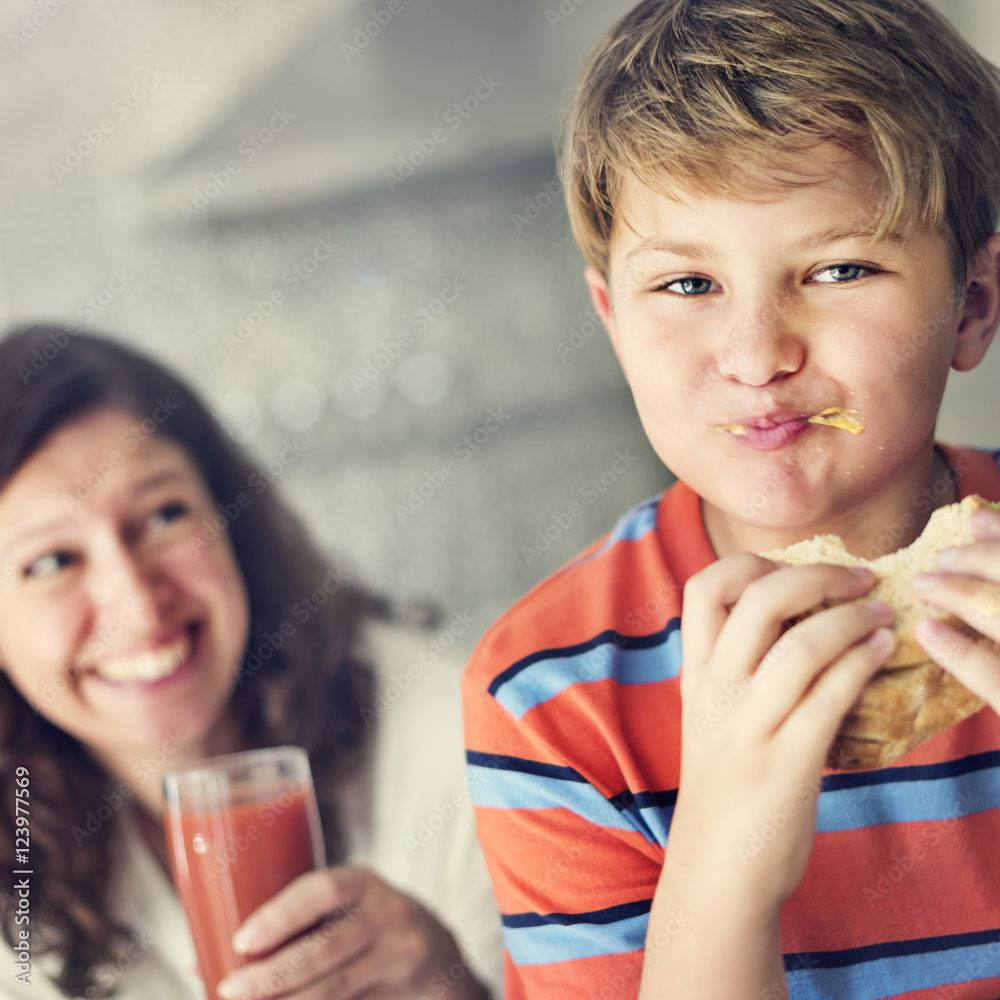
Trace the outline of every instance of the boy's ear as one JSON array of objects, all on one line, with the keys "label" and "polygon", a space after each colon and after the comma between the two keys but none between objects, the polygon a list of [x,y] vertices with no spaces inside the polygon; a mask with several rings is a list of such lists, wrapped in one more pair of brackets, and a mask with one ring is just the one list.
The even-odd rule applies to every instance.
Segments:
[{"label": "boy's ear", "polygon": [[951,366],[958,371],[971,371],[981,362],[1000,324],[1000,234],[996,234],[988,240],[980,259],[978,267],[967,283]]},{"label": "boy's ear", "polygon": [[618,331],[613,313],[608,283],[597,268],[592,265],[585,270],[584,277],[589,287],[594,308],[605,326],[614,349],[620,357]]}]

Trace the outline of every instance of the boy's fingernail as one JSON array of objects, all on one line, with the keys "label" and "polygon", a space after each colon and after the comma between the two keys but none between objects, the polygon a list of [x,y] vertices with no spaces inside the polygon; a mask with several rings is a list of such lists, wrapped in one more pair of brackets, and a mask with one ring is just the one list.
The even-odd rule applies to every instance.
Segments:
[{"label": "boy's fingernail", "polygon": [[978,534],[985,535],[994,538],[1000,539],[1000,516],[997,512],[985,511],[978,511],[972,514],[969,521],[970,527],[975,530]]},{"label": "boy's fingernail", "polygon": [[940,640],[944,635],[946,630],[944,625],[939,619],[931,618],[918,622],[914,629],[914,633],[917,639],[931,642]]},{"label": "boy's fingernail", "polygon": [[874,575],[871,570],[864,567],[851,567],[850,572],[857,577],[861,579],[870,579]]},{"label": "boy's fingernail", "polygon": [[870,645],[875,652],[880,655],[887,655],[895,646],[895,639],[893,634],[890,630],[883,628],[878,628],[872,635],[869,640]]},{"label": "boy's fingernail", "polygon": [[933,574],[921,573],[914,578],[912,586],[915,590],[925,592],[934,588],[938,583],[940,578]]},{"label": "boy's fingernail", "polygon": [[954,565],[960,550],[956,547],[950,547],[937,552],[936,563],[939,568],[945,568]]},{"label": "boy's fingernail", "polygon": [[880,617],[886,620],[892,620],[894,613],[891,607],[881,600],[872,600],[867,602],[867,606]]}]

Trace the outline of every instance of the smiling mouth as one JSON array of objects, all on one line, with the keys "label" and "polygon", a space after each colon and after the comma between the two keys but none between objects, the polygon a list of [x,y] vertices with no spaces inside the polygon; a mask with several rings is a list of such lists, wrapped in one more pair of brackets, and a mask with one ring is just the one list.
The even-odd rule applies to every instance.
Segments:
[{"label": "smiling mouth", "polygon": [[102,679],[116,683],[145,682],[154,682],[168,677],[177,671],[187,660],[191,654],[192,644],[190,636],[186,632],[171,644],[137,654],[133,656],[114,658],[95,665],[94,673]]}]

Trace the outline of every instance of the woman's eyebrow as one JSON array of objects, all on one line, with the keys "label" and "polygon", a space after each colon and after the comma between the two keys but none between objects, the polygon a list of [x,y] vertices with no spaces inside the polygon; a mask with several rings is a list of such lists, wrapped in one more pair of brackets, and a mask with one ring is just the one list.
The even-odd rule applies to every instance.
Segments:
[{"label": "woman's eyebrow", "polygon": [[[153,471],[129,487],[129,494],[137,496],[162,486],[174,483],[185,484],[189,482],[189,478],[183,470],[170,468]],[[27,527],[22,530],[16,529],[14,534],[3,547],[0,556],[6,554],[13,545],[30,542],[33,537],[44,535],[61,526],[70,516],[66,513],[33,523],[29,520]]]},{"label": "woman's eyebrow", "polygon": [[190,476],[183,470],[176,468],[168,468],[155,471],[134,483],[128,490],[133,496],[150,491],[163,485],[169,485],[173,483],[190,483]]}]

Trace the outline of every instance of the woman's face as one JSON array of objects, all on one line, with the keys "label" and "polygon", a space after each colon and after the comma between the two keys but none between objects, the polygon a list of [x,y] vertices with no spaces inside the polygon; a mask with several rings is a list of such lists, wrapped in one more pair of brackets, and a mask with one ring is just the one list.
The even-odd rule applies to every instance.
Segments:
[{"label": "woman's face", "polygon": [[0,666],[36,711],[85,744],[116,773],[134,777],[144,758],[172,763],[200,756],[230,697],[248,637],[249,617],[245,586],[226,533],[204,529],[218,513],[213,498],[184,449],[164,435],[137,430],[140,420],[122,411],[105,408],[58,429],[0,490]]}]

